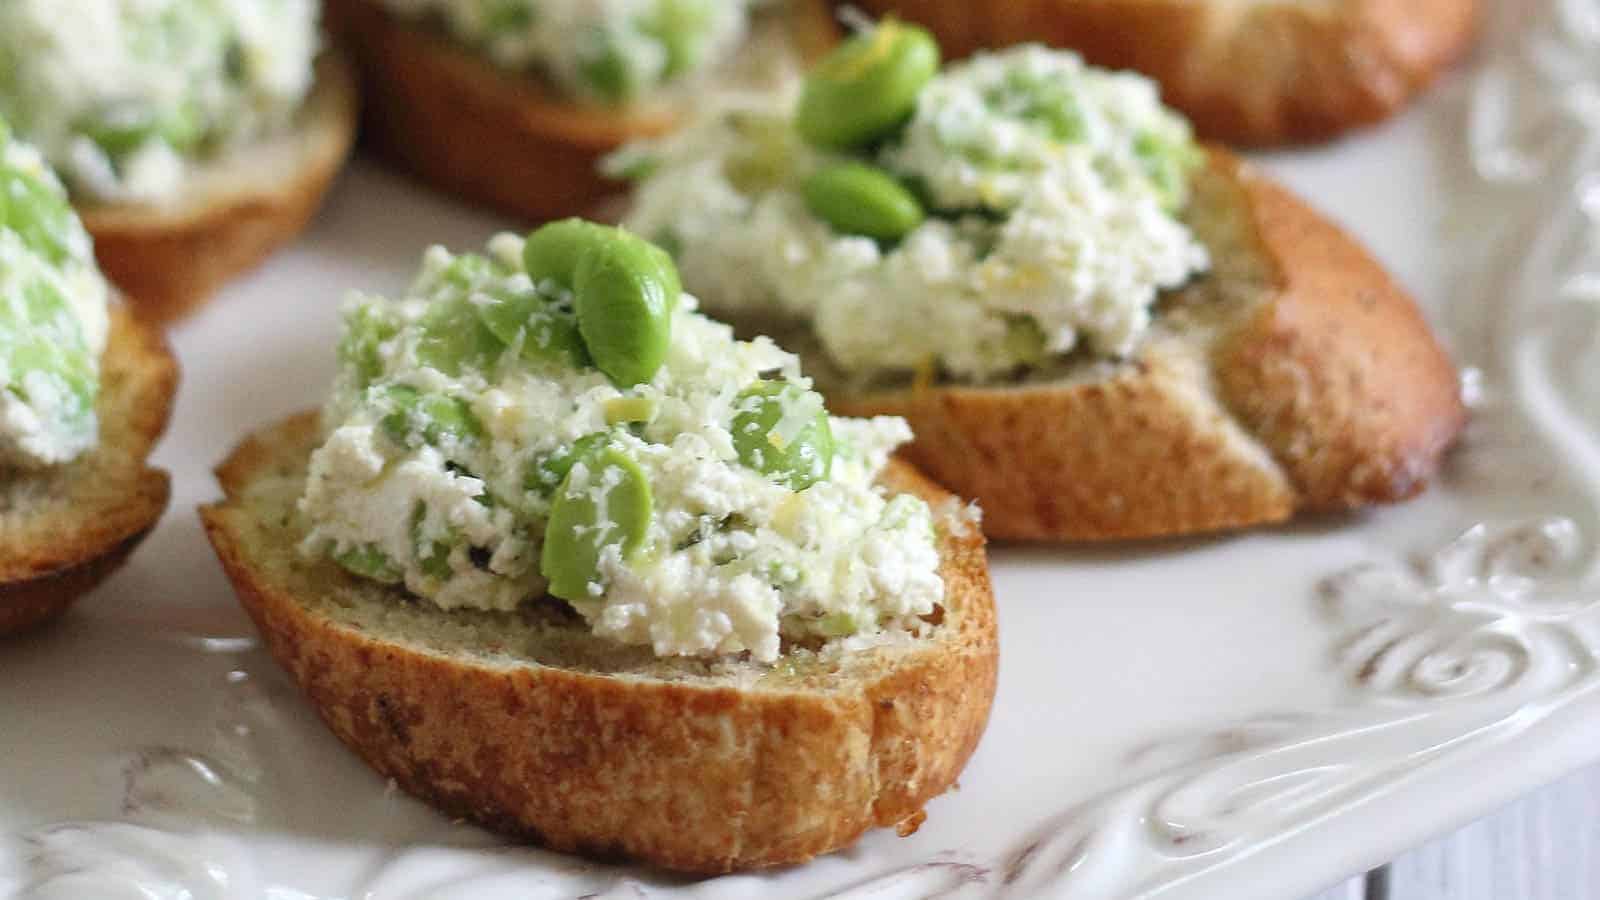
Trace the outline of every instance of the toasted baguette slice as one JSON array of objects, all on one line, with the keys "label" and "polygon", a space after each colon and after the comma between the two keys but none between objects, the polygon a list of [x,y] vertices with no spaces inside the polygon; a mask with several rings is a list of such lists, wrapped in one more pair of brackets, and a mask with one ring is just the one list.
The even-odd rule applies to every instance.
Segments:
[{"label": "toasted baguette slice", "polygon": [[[573,103],[534,77],[504,71],[431,30],[393,16],[379,0],[328,0],[325,14],[336,40],[346,46],[362,68],[366,110],[363,135],[381,154],[439,188],[521,219],[536,221],[594,212],[598,203],[624,187],[600,175],[599,159],[631,140],[659,135],[675,127],[697,97],[689,92],[659,103],[624,110]],[[806,62],[822,56],[839,37],[827,0],[791,0],[791,8],[732,67],[760,68],[778,41],[788,42]]]},{"label": "toasted baguette slice", "polygon": [[336,55],[327,55],[318,63],[316,84],[292,132],[225,155],[195,172],[183,195],[171,204],[78,204],[78,210],[95,243],[96,255],[103,271],[126,294],[138,314],[151,321],[167,322],[192,310],[228,280],[251,269],[300,232],[311,219],[350,152],[358,119],[355,79],[350,66]]},{"label": "toasted baguette slice", "polygon": [[[217,470],[227,499],[200,510],[209,538],[273,656],[290,672],[335,733],[379,772],[446,812],[561,851],[643,860],[670,869],[707,873],[793,863],[846,846],[872,826],[916,827],[925,803],[951,786],[984,730],[995,687],[997,654],[995,614],[982,537],[973,528],[941,527],[946,599],[930,637],[897,636],[851,651],[790,649],[775,668],[744,662],[656,658],[650,651],[593,637],[563,604],[530,604],[520,613],[443,612],[396,589],[353,578],[331,563],[306,559],[296,549],[305,531],[294,508],[319,431],[313,414],[290,419],[249,438]],[[905,464],[896,461],[884,481],[940,505],[952,499]]]},{"label": "toasted baguette slice", "polygon": [[0,473],[0,635],[11,634],[51,619],[115,571],[151,529],[167,505],[170,491],[168,473],[146,466],[146,458],[167,424],[177,380],[177,365],[159,333],[139,323],[122,308],[113,308],[108,345],[102,360],[102,386],[98,404],[101,437],[95,449],[70,464],[41,471]]},{"label": "toasted baguette slice", "polygon": [[[1051,541],[1141,538],[1224,530],[1285,520],[1297,512],[1339,510],[1405,499],[1423,489],[1465,421],[1457,373],[1412,300],[1351,237],[1252,167],[1215,150],[1197,178],[1189,222],[1212,255],[1212,271],[1185,290],[1163,300],[1150,335],[1126,364],[1077,362],[1010,384],[975,386],[936,383],[873,391],[828,388],[830,408],[840,415],[898,414],[909,418],[917,438],[905,455],[938,482],[983,506],[985,531],[993,538]],[[825,363],[808,360],[808,372],[825,373]]]},{"label": "toasted baguette slice", "polygon": [[894,13],[930,27],[950,54],[964,55],[983,48],[1035,41],[1077,50],[1095,65],[1139,70],[1160,82],[1165,102],[1187,114],[1204,137],[1242,145],[1271,145],[1323,140],[1393,115],[1471,44],[1476,28],[1476,0],[1271,0],[1243,3],[1232,0],[1009,0],[984,4],[963,0],[860,0],[860,5],[878,14]]}]

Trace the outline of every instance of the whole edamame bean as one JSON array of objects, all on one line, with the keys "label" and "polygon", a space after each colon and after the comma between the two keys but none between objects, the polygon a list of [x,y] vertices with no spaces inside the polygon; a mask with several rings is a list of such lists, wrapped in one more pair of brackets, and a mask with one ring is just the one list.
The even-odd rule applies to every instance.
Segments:
[{"label": "whole edamame bean", "polygon": [[768,475],[797,492],[829,477],[835,449],[829,416],[820,395],[791,383],[775,381],[760,381],[741,392],[735,404],[736,411],[730,427],[734,445],[740,459],[746,466]]},{"label": "whole edamame bean", "polygon": [[423,394],[409,385],[392,385],[382,390],[384,400],[392,409],[379,423],[386,434],[401,447],[414,448],[423,444],[437,445],[447,440],[468,441],[481,436],[482,427],[465,402],[442,394]]},{"label": "whole edamame bean", "polygon": [[619,231],[610,239],[590,247],[582,255],[575,276],[575,304],[579,329],[594,364],[617,385],[624,388],[651,381],[665,360],[670,343],[673,311],[681,291],[675,267],[660,249],[636,237]]},{"label": "whole edamame bean", "polygon": [[853,36],[822,60],[807,77],[797,113],[796,126],[803,139],[825,149],[848,150],[868,145],[894,132],[914,113],[919,92],[938,72],[940,61],[939,45],[926,30],[888,18],[869,30]]},{"label": "whole edamame bean", "polygon": [[921,225],[925,217],[923,207],[914,194],[887,172],[874,166],[857,162],[847,162],[821,169],[806,180],[803,189],[808,208],[837,231],[887,241],[899,240]]},{"label": "whole edamame bean", "polygon": [[600,559],[608,547],[617,546],[625,561],[642,547],[653,513],[653,499],[648,479],[634,460],[621,450],[607,445],[575,464],[555,496],[547,524],[541,556],[541,572],[549,583],[549,594],[574,602],[592,600],[588,587],[598,576]]}]

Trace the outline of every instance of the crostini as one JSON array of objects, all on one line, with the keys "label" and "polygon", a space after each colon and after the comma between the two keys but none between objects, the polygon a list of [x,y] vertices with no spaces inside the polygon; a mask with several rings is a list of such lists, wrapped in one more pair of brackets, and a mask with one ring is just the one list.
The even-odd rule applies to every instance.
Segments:
[{"label": "crostini", "polygon": [[762,90],[792,77],[836,43],[838,31],[826,0],[787,0],[757,5],[745,0],[639,0],[615,5],[545,0],[513,5],[527,14],[496,17],[481,0],[456,3],[408,0],[329,0],[327,14],[337,39],[361,65],[366,102],[365,136],[386,158],[446,191],[531,222],[588,213],[623,186],[600,173],[595,162],[630,139],[665,133],[702,101],[705,91]]},{"label": "crostini", "polygon": [[674,247],[686,285],[713,314],[771,334],[802,354],[833,408],[856,415],[904,415],[916,434],[906,456],[945,487],[981,503],[990,537],[1035,540],[1123,539],[1216,531],[1285,520],[1299,511],[1347,509],[1408,498],[1424,487],[1464,422],[1457,373],[1412,300],[1353,239],[1248,164],[1194,143],[1187,122],[1160,104],[1154,84],[1137,75],[1094,69],[1070,53],[1032,45],[974,57],[940,72],[938,47],[921,28],[887,21],[852,38],[813,72],[800,96],[744,102],[708,112],[677,135],[625,149],[620,160],[644,173],[625,220],[632,229]]},{"label": "crostini", "polygon": [[382,774],[445,811],[560,850],[633,858],[671,869],[711,873],[798,862],[848,845],[873,826],[915,826],[925,803],[951,786],[983,733],[996,682],[996,622],[982,538],[967,507],[889,454],[910,435],[903,420],[833,418],[790,356],[768,340],[736,341],[730,328],[699,315],[664,252],[625,232],[570,219],[521,238],[500,235],[484,256],[429,250],[420,276],[401,302],[360,295],[347,305],[339,379],[322,416],[300,415],[251,436],[217,470],[226,498],[201,510],[209,537],[268,646],[340,738]]},{"label": "crostini", "polygon": [[1223,0],[1012,0],[977,5],[963,0],[862,0],[859,6],[876,14],[893,14],[928,27],[951,53],[960,55],[1034,41],[1074,50],[1096,65],[1140,71],[1159,81],[1165,100],[1191,118],[1202,137],[1237,145],[1265,146],[1326,140],[1390,117],[1409,103],[1472,45],[1478,20],[1477,0],[1339,0],[1320,3],[1277,0],[1244,4]]},{"label": "crostini", "polygon": [[65,192],[36,150],[10,137],[0,120],[0,257],[0,636],[15,633],[53,618],[115,570],[148,533],[168,504],[168,474],[147,466],[146,459],[166,425],[176,384],[177,367],[162,338],[118,306],[108,306],[108,287],[95,266],[89,238],[69,206]]},{"label": "crostini", "polygon": [[61,176],[94,241],[101,266],[138,314],[153,321],[171,320],[191,310],[233,277],[255,266],[306,227],[349,153],[358,119],[355,79],[348,65],[336,55],[320,54],[319,3],[314,0],[251,0],[222,4],[200,4],[171,0],[132,4],[109,0],[90,0],[67,15],[51,0],[22,0],[0,5],[0,58],[10,62],[0,81],[0,109],[20,135],[37,144]]}]

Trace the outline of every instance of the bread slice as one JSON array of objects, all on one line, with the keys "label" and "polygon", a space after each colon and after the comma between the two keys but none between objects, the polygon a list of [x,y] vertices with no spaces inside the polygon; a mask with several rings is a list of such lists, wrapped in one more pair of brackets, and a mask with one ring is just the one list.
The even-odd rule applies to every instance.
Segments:
[{"label": "bread slice", "polygon": [[[366,110],[363,134],[380,153],[426,181],[469,200],[525,220],[537,221],[593,212],[598,203],[624,186],[599,174],[599,159],[631,140],[659,135],[673,128],[696,98],[691,94],[623,111],[606,107],[575,104],[535,78],[504,71],[431,30],[393,16],[379,0],[328,0],[325,15],[335,39],[347,47],[362,68]],[[805,61],[821,57],[836,41],[839,33],[826,0],[792,0],[789,11],[768,27],[777,32],[754,44],[737,64],[758,68],[775,40],[789,42]]]},{"label": "bread slice", "polygon": [[1393,115],[1471,44],[1477,25],[1476,0],[1009,0],[984,4],[962,0],[856,0],[875,14],[893,13],[931,28],[951,54],[964,55],[979,49],[1036,41],[1080,51],[1093,64],[1141,71],[1160,82],[1165,102],[1185,113],[1204,137],[1242,145],[1270,145],[1324,140]]},{"label": "bread slice", "polygon": [[325,55],[318,65],[316,83],[292,132],[227,154],[196,171],[182,196],[171,204],[78,204],[78,210],[93,239],[102,271],[128,296],[139,315],[151,321],[169,321],[190,311],[230,279],[256,266],[282,245],[296,237],[317,211],[332,181],[350,153],[358,118],[355,78],[349,65],[337,55]]},{"label": "bread slice", "polygon": [[[1224,530],[1285,520],[1297,512],[1341,510],[1404,499],[1422,490],[1465,421],[1457,373],[1413,301],[1351,237],[1246,163],[1216,150],[1196,178],[1189,222],[1212,255],[1212,272],[1162,301],[1152,331],[1129,362],[1073,362],[1014,384],[971,386],[933,383],[872,390],[824,384],[830,408],[840,415],[894,414],[908,417],[917,438],[904,455],[941,484],[983,506],[985,530],[991,538],[1050,541],[1142,538]],[[822,377],[824,362],[807,359],[808,370]]]},{"label": "bread slice", "polygon": [[[273,656],[291,673],[334,733],[381,773],[446,812],[561,851],[643,860],[670,869],[709,873],[793,863],[846,846],[872,826],[916,827],[925,803],[951,786],[984,730],[997,678],[996,622],[982,536],[953,514],[942,518],[941,536],[946,598],[931,636],[886,638],[854,650],[789,648],[778,666],[655,657],[647,650],[593,637],[563,604],[530,604],[519,613],[446,612],[296,552],[305,529],[294,508],[319,434],[315,415],[305,414],[272,427],[245,441],[217,470],[227,499],[200,510],[209,538]],[[884,478],[892,488],[916,493],[943,509],[953,499],[899,461]]]},{"label": "bread slice", "polygon": [[151,529],[169,502],[169,475],[146,464],[147,457],[166,426],[177,381],[177,366],[160,333],[138,322],[123,308],[113,308],[108,344],[102,362],[102,387],[97,407],[101,437],[95,449],[69,464],[40,471],[0,473],[0,635],[11,634],[53,618],[116,570]]}]

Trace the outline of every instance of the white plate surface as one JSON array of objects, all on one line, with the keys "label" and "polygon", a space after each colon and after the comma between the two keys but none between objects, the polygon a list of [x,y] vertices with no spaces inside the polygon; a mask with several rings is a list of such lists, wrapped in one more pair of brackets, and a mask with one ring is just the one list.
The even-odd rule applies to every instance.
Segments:
[{"label": "white plate surface", "polygon": [[935,800],[914,837],[874,832],[853,849],[786,872],[691,882],[512,846],[437,815],[384,785],[331,737],[260,648],[205,543],[192,509],[217,493],[208,469],[244,431],[320,400],[332,378],[337,302],[345,288],[400,289],[427,242],[474,247],[501,225],[361,162],[344,180],[308,236],[175,333],[186,376],[172,431],[157,457],[175,476],[173,508],[130,566],[57,627],[0,647],[0,896],[292,900],[347,898],[792,897],[1297,897],[1358,871],[1600,755],[1600,37],[1595,0],[1506,0],[1491,13],[1488,44],[1464,72],[1398,122],[1329,149],[1268,158],[1262,162],[1356,232],[1421,299],[1466,368],[1476,417],[1437,491],[1402,508],[1226,538],[1083,550],[994,547],[991,561],[1001,609],[1003,664],[991,728],[954,793]]}]

